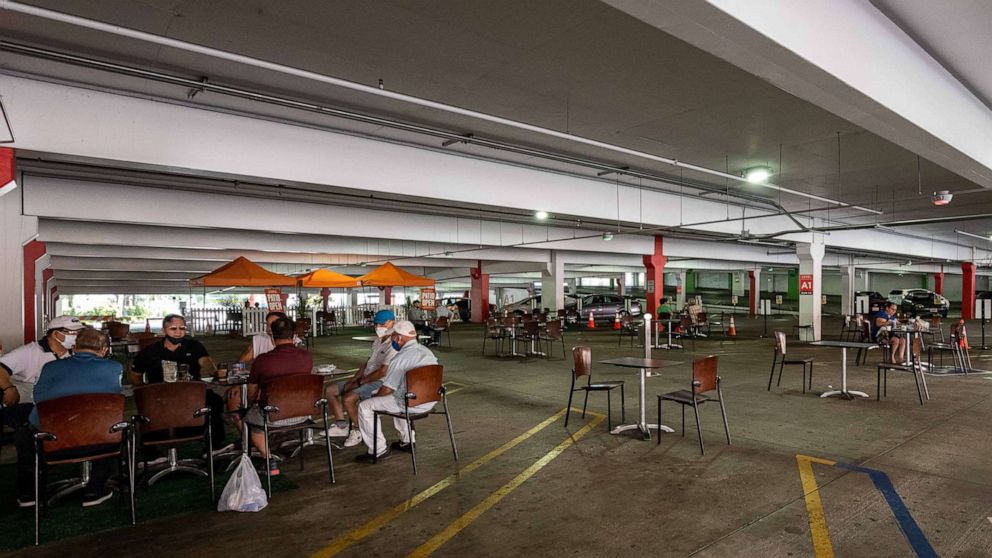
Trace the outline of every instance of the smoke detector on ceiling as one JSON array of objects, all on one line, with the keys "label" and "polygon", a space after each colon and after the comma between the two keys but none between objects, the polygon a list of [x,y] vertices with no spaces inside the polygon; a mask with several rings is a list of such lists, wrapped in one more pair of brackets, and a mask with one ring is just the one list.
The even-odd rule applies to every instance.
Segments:
[{"label": "smoke detector on ceiling", "polygon": [[942,191],[937,191],[932,194],[932,202],[934,205],[941,206],[949,204],[953,198],[953,194],[946,190],[940,190]]}]

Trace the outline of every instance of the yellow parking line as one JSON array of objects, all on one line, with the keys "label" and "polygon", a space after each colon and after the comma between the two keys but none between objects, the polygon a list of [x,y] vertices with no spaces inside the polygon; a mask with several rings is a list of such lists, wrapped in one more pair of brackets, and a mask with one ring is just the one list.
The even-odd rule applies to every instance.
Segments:
[{"label": "yellow parking line", "polygon": [[812,464],[817,463],[833,466],[836,462],[823,459],[797,454],[796,458],[805,499],[812,541],[816,558],[834,558],[834,553],[826,523],[825,517]]},{"label": "yellow parking line", "polygon": [[378,516],[352,531],[335,539],[326,547],[313,554],[310,558],[328,558],[332,557],[379,530],[399,516],[446,488],[462,476],[466,475],[491,461],[539,432],[562,417],[568,409],[562,409],[532,428],[432,486],[409,499]]},{"label": "yellow parking line", "polygon": [[442,531],[430,539],[411,553],[407,558],[425,558],[477,519],[501,500],[517,488],[604,420],[603,416],[599,415],[586,425],[526,469],[516,477],[457,519]]}]

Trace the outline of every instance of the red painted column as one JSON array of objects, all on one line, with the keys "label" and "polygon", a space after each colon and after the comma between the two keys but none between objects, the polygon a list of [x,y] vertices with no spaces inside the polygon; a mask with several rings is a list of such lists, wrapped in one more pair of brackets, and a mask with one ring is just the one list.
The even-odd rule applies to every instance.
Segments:
[{"label": "red painted column", "polygon": [[961,266],[963,275],[962,280],[962,318],[967,320],[974,319],[976,273],[976,268],[974,262],[962,262]]},{"label": "red painted column", "polygon": [[663,236],[655,236],[654,241],[654,250],[652,254],[641,256],[645,267],[647,313],[651,313],[652,317],[657,317],[657,311],[659,300],[662,295],[664,286],[663,271],[667,259],[663,254]]},{"label": "red painted column", "polygon": [[943,269],[942,271],[934,275],[934,291],[938,294],[943,295],[943,290],[944,274]]},{"label": "red painted column", "polygon": [[327,312],[328,305],[328,301],[330,292],[329,288],[325,288],[327,287],[321,289],[320,295],[322,299],[322,311]]},{"label": "red painted column", "polygon": [[[49,267],[42,271],[42,285],[43,291],[48,288],[48,282],[53,277],[54,273],[53,269]],[[50,319],[53,318],[52,313],[53,310],[50,306],[50,296],[44,296],[42,302],[42,313]]]},{"label": "red painted column", "polygon": [[482,273],[482,266],[480,261],[477,268],[470,268],[471,282],[470,302],[471,310],[471,321],[474,322],[484,323],[489,317],[489,274]]},{"label": "red painted column", "polygon": [[391,303],[392,287],[381,287],[381,295],[380,305],[390,305]]},{"label": "red painted column", "polygon": [[757,281],[754,270],[748,270],[749,280],[749,290],[748,294],[749,304],[749,315],[756,315],[758,302],[758,298]]},{"label": "red painted column", "polygon": [[26,344],[37,340],[35,315],[36,303],[35,280],[36,274],[36,261],[46,254],[46,244],[37,240],[33,240],[23,245],[23,301],[24,344]]}]

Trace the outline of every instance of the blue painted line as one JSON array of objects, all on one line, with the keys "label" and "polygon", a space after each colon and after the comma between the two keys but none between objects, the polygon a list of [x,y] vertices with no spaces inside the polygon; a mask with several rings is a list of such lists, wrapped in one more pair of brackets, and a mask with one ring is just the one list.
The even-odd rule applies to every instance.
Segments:
[{"label": "blue painted line", "polygon": [[887,474],[881,471],[848,464],[837,463],[836,467],[864,473],[870,477],[876,487],[882,494],[893,513],[900,527],[917,556],[923,558],[938,558],[938,555],[931,545],[897,492]]}]

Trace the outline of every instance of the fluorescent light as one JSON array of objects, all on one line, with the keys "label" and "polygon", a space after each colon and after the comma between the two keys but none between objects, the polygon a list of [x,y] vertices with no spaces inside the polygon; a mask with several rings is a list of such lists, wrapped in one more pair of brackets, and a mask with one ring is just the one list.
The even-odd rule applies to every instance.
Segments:
[{"label": "fluorescent light", "polygon": [[766,182],[772,175],[772,171],[769,167],[759,166],[743,170],[742,177],[748,182],[757,184]]},{"label": "fluorescent light", "polygon": [[955,233],[974,238],[984,240],[992,241],[992,235],[986,236],[968,232],[963,230],[955,229]]},{"label": "fluorescent light", "polygon": [[537,211],[534,215],[536,219],[541,220],[546,220],[549,216],[548,212],[541,210],[543,211]]},{"label": "fluorescent light", "polygon": [[606,241],[610,241],[612,240],[614,236],[612,232],[604,232],[602,235],[603,240]]}]

